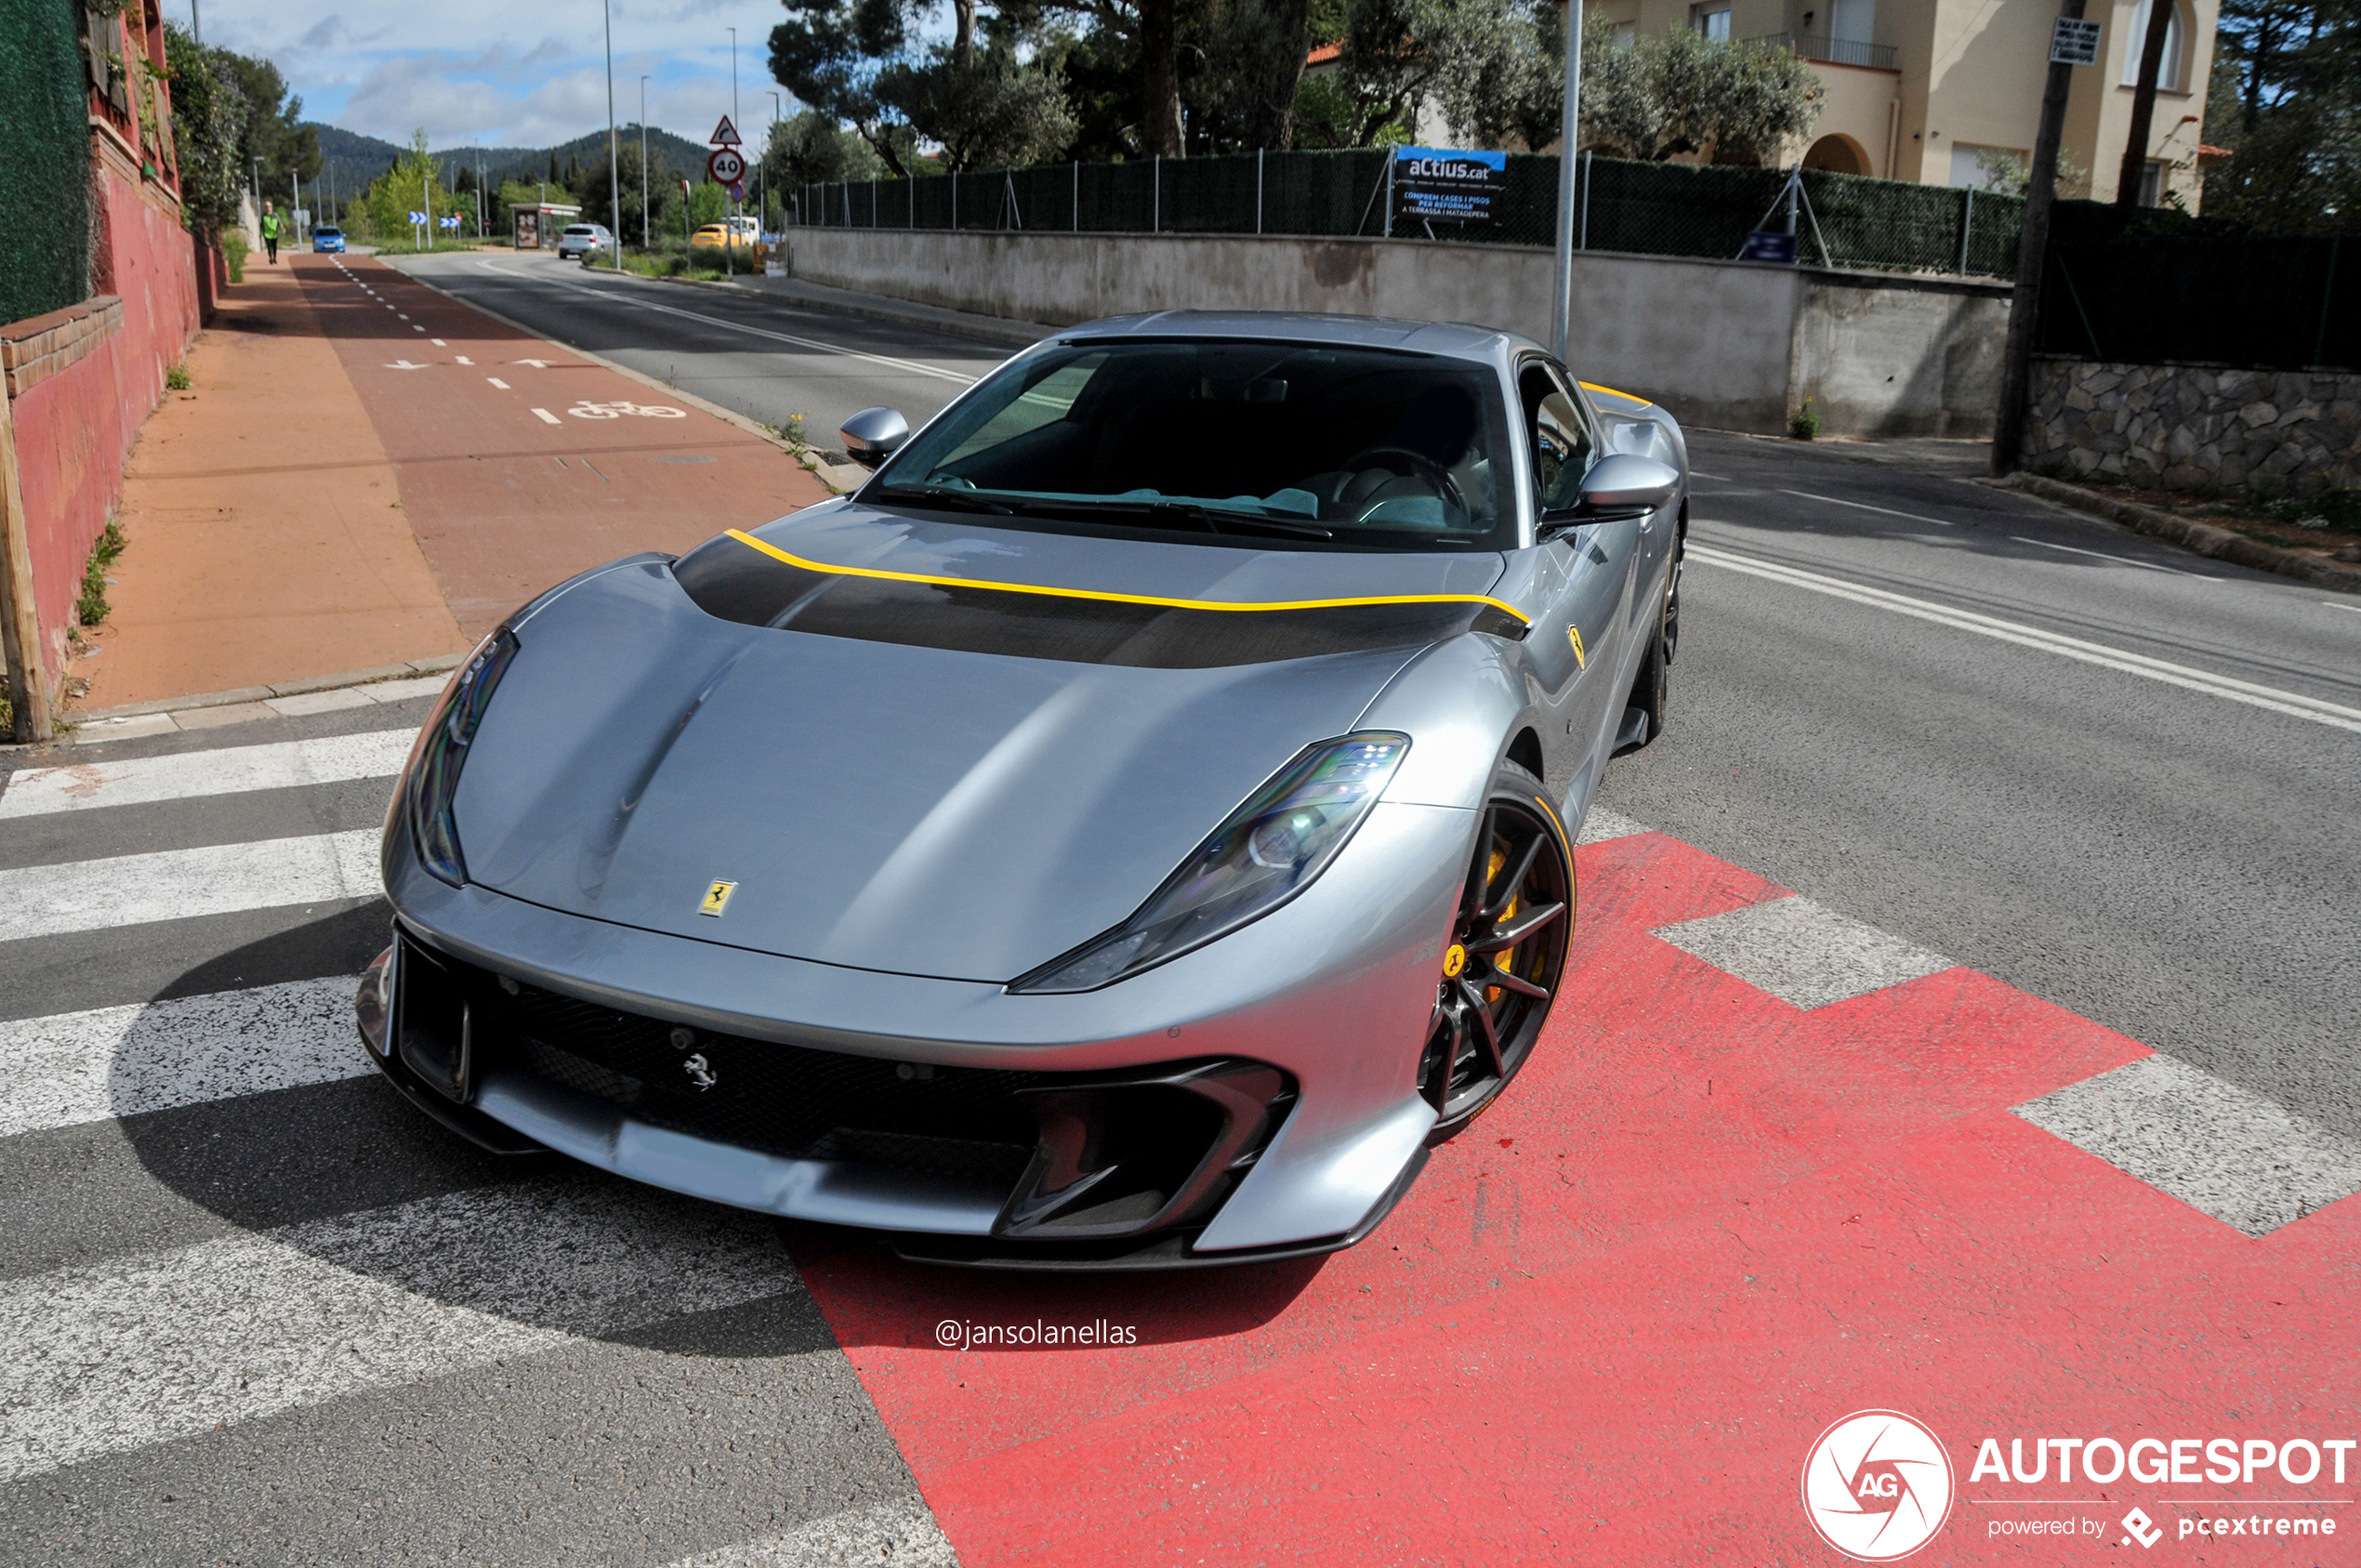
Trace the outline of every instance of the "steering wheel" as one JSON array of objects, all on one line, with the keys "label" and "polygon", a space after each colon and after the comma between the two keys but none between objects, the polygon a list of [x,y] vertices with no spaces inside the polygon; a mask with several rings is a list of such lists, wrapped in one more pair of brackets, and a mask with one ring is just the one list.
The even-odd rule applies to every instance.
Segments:
[{"label": "steering wheel", "polygon": [[1431,487],[1446,505],[1455,507],[1464,517],[1473,513],[1456,480],[1447,468],[1423,454],[1400,446],[1382,446],[1365,450],[1344,462],[1342,469],[1357,472],[1374,467],[1419,480]]}]

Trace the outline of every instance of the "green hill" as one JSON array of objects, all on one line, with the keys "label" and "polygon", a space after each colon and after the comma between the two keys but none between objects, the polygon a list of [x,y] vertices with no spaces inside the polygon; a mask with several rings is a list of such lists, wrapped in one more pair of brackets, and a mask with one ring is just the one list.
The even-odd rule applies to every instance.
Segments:
[{"label": "green hill", "polygon": [[[605,132],[600,129],[554,147],[444,148],[431,153],[443,167],[443,183],[450,188],[461,168],[481,169],[486,184],[495,190],[506,178],[535,182],[549,178],[553,156],[561,183],[576,167],[586,168],[606,157]],[[350,198],[387,171],[403,149],[389,141],[314,122],[323,160],[321,180],[331,198]],[[702,169],[709,149],[666,131],[650,126],[647,136],[649,160],[656,169],[694,176]],[[640,135],[638,126],[619,127],[625,157],[636,154]]]}]

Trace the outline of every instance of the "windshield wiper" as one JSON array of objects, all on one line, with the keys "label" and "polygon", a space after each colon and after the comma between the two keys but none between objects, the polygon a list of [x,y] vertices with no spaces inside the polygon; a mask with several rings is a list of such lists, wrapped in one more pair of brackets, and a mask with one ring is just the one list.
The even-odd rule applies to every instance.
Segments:
[{"label": "windshield wiper", "polygon": [[928,485],[890,485],[880,488],[875,494],[878,500],[932,507],[943,509],[973,511],[1003,516],[1013,515],[1014,508],[969,491]]},{"label": "windshield wiper", "polygon": [[1211,507],[1197,502],[1172,500],[1014,497],[1014,507],[1025,513],[1080,515],[1130,514],[1158,520],[1182,520],[1216,535],[1231,532],[1321,540],[1333,539],[1334,534],[1328,529],[1225,508]]}]

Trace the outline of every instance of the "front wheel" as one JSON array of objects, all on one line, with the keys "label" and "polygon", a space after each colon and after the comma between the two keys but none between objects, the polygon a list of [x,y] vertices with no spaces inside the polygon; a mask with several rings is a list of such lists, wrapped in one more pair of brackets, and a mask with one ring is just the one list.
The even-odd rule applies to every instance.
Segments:
[{"label": "front wheel", "polygon": [[1442,1142],[1463,1129],[1487,1108],[1529,1057],[1561,983],[1574,916],[1575,894],[1570,850],[1544,800],[1543,784],[1521,767],[1503,762],[1489,794],[1444,956],[1428,1036],[1418,1066],[1420,1091],[1438,1113],[1428,1142]]}]

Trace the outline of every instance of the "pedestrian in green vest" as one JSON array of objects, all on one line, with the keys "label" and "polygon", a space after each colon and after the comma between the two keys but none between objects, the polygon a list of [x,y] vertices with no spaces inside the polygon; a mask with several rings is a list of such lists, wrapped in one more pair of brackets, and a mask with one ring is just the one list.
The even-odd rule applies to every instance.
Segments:
[{"label": "pedestrian in green vest", "polygon": [[260,230],[267,250],[270,263],[275,265],[278,246],[283,229],[283,221],[271,203],[266,202],[260,219]]}]

